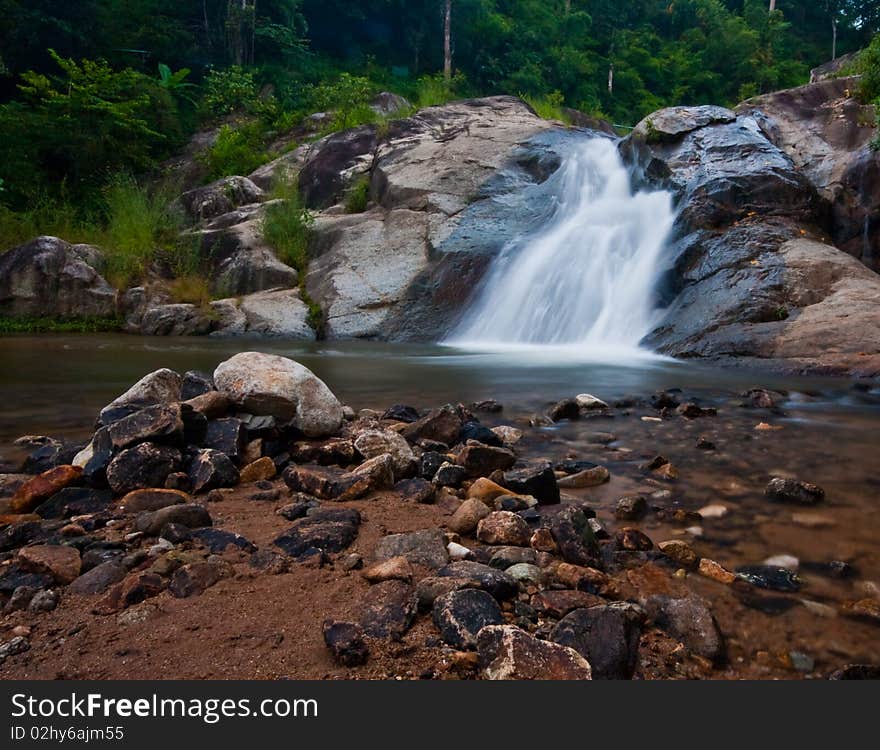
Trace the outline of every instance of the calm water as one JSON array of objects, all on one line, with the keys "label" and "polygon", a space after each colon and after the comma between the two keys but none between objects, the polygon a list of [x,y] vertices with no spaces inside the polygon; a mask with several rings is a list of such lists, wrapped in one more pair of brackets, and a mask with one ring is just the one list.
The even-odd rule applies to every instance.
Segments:
[{"label": "calm water", "polygon": [[[676,386],[720,410],[717,418],[647,422],[639,418],[657,414],[641,406],[630,413],[528,431],[519,451],[526,457],[577,458],[601,462],[612,471],[612,481],[600,488],[572,492],[595,507],[598,517],[612,524],[615,500],[624,494],[670,488],[669,507],[697,510],[709,504],[725,505],[725,517],[703,520],[700,536],[650,516],[639,525],[655,540],[685,535],[700,553],[730,568],[759,563],[771,555],[792,555],[802,562],[803,590],[793,595],[762,594],[761,602],[744,602],[732,589],[691,575],[689,585],[712,602],[723,631],[729,636],[732,659],[751,665],[760,651],[777,660],[790,650],[800,650],[816,660],[816,669],[828,671],[846,662],[880,661],[880,627],[874,622],[845,615],[849,602],[880,597],[880,515],[876,510],[880,485],[874,463],[880,426],[880,392],[858,392],[849,381],[812,378],[782,378],[736,370],[721,370],[643,356],[630,356],[626,365],[576,359],[571,349],[480,353],[435,346],[394,346],[369,342],[304,344],[286,342],[195,339],[149,339],[117,335],[19,337],[0,338],[0,457],[12,457],[11,441],[21,434],[47,434],[85,440],[100,408],[150,370],[160,368],[211,370],[222,360],[241,350],[256,349],[291,356],[317,372],[343,401],[356,408],[382,408],[401,401],[421,408],[493,397],[506,405],[503,414],[480,416],[487,424],[512,423],[527,428],[528,417],[558,399],[587,391],[607,400]],[[827,501],[816,509],[770,504],[762,496],[768,477],[777,473],[819,483],[827,492]],[[788,389],[784,415],[740,407],[738,393],[754,385]],[[679,480],[667,485],[642,472],[641,464],[660,453],[679,467]],[[854,574],[842,580],[822,572],[822,563],[843,559],[854,567]],[[789,603],[770,615],[760,609],[773,596]],[[702,434],[717,444],[717,451],[696,450],[695,443]],[[609,446],[599,445],[592,436],[596,432],[611,432],[617,437]],[[805,526],[799,511],[820,517]],[[755,430],[760,422],[770,422],[774,430]]]}]

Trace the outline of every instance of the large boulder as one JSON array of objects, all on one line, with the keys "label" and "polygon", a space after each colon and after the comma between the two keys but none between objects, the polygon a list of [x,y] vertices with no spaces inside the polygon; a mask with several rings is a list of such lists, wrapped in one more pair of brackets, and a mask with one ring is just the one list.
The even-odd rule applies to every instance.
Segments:
[{"label": "large boulder", "polygon": [[216,387],[247,412],[256,415],[269,415],[288,420],[308,437],[326,437],[338,432],[343,420],[342,406],[327,386],[307,368],[288,358],[256,352],[242,352],[220,364],[213,373]]},{"label": "large boulder", "polygon": [[837,249],[823,242],[823,204],[812,184],[787,154],[770,141],[754,117],[715,107],[676,107],[653,114],[641,122],[619,148],[633,165],[637,186],[671,190],[680,204],[669,255],[670,269],[659,291],[666,308],[659,324],[645,342],[676,357],[722,360],[732,357],[777,369],[866,374],[880,373],[880,313],[875,302],[880,291],[880,279]]},{"label": "large boulder", "polygon": [[859,84],[857,77],[823,79],[805,86],[756,97],[741,104],[736,112],[755,118],[765,135],[788,156],[829,205],[830,229],[834,244],[875,270],[880,270],[880,155],[871,149],[870,142],[875,134],[873,106],[860,103],[855,97]]},{"label": "large boulder", "polygon": [[116,290],[98,273],[103,261],[97,248],[86,245],[73,245],[57,237],[42,236],[0,254],[0,315],[12,317],[112,317],[116,311]]},{"label": "large boulder", "polygon": [[238,176],[229,176],[216,181],[208,185],[196,188],[182,194],[179,200],[182,206],[189,216],[195,220],[201,220],[213,218],[227,213],[240,206],[259,202],[263,200],[264,196],[263,190],[246,177]]},{"label": "large boulder", "polygon": [[220,336],[245,334],[305,340],[315,340],[316,334],[309,322],[309,307],[303,302],[299,289],[274,289],[257,292],[241,297],[218,300],[210,304],[216,316],[216,327],[212,335]]}]

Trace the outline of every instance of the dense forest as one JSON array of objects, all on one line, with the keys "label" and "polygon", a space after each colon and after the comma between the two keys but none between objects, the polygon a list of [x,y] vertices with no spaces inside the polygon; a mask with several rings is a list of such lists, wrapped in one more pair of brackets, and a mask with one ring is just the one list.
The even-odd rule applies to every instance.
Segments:
[{"label": "dense forest", "polygon": [[201,126],[224,125],[206,158],[210,177],[251,170],[272,155],[266,150],[273,134],[295,127],[309,112],[335,111],[323,132],[377,119],[365,103],[382,89],[403,95],[418,107],[458,97],[504,93],[523,95],[541,115],[565,117],[563,105],[630,126],[649,112],[669,104],[734,103],[757,93],[806,83],[811,67],[867,46],[880,27],[880,0],[553,0],[78,0],[0,0],[0,224],[2,245],[50,223],[107,222],[113,197],[128,195],[136,177],[151,174]]}]

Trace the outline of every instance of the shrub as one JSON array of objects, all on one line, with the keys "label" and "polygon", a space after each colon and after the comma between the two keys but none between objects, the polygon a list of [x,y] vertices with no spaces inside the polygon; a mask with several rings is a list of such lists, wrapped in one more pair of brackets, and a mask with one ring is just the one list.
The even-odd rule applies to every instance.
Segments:
[{"label": "shrub", "polygon": [[308,242],[310,229],[313,223],[313,217],[307,209],[303,207],[295,180],[279,180],[273,188],[272,197],[280,200],[267,206],[265,212],[262,224],[263,237],[283,262],[294,268],[302,275],[306,270],[308,258]]},{"label": "shrub", "polygon": [[547,120],[555,120],[570,124],[570,117],[562,110],[564,99],[562,93],[558,91],[554,91],[541,97],[528,96],[521,93],[520,97],[528,103],[536,113],[540,117]]},{"label": "shrub", "polygon": [[456,98],[457,92],[464,88],[465,78],[461,73],[457,72],[453,77],[451,81],[447,81],[442,74],[423,76],[418,79],[415,100],[415,104],[419,108],[442,105]]},{"label": "shrub", "polygon": [[251,112],[259,108],[259,103],[257,86],[252,73],[239,66],[233,66],[224,70],[215,69],[210,71],[206,78],[204,86],[203,105],[208,112],[216,116],[226,115],[238,111],[244,111]]},{"label": "shrub", "polygon": [[861,100],[866,103],[880,104],[880,34],[876,34],[867,48],[860,53],[855,66],[862,76],[860,83],[859,95]]},{"label": "shrub", "polygon": [[248,175],[270,158],[265,148],[263,130],[260,122],[253,122],[234,128],[228,125],[222,126],[213,145],[201,157],[209,172],[209,179],[213,180],[230,175]]},{"label": "shrub", "polygon": [[369,106],[369,100],[373,92],[372,83],[366,78],[352,75],[348,73],[343,73],[332,83],[325,83],[313,88],[311,95],[311,104],[318,109],[334,111],[333,129],[340,130],[377,121],[378,116]]},{"label": "shrub", "polygon": [[346,192],[345,203],[345,209],[347,213],[352,214],[364,212],[369,202],[370,194],[370,181],[369,176],[365,174],[357,178],[349,187]]}]

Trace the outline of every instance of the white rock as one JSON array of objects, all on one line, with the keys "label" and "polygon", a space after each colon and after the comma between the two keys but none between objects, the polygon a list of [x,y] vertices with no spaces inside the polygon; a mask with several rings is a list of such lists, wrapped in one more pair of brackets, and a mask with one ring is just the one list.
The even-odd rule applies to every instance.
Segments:
[{"label": "white rock", "polygon": [[375,430],[365,430],[354,441],[355,448],[367,459],[386,453],[392,458],[395,477],[399,479],[406,475],[415,460],[415,457],[409,444],[402,436],[393,431]]},{"label": "white rock", "polygon": [[522,430],[511,426],[504,425],[491,428],[491,431],[500,438],[505,445],[509,446],[514,445],[520,441],[523,435]]},{"label": "white rock", "polygon": [[343,407],[324,382],[302,365],[285,357],[254,352],[242,352],[220,364],[213,373],[216,387],[247,412],[258,415],[270,415],[289,420],[308,437],[323,437],[337,434],[343,421]]},{"label": "white rock", "polygon": [[464,560],[471,554],[471,550],[460,544],[451,541],[447,546],[448,553],[451,560]]},{"label": "white rock", "polygon": [[588,410],[595,409],[601,409],[608,408],[608,404],[600,399],[590,394],[585,393],[583,394],[578,394],[575,398],[576,403],[580,409]]},{"label": "white rock", "polygon": [[770,566],[788,569],[788,570],[797,571],[799,567],[799,559],[793,556],[785,554],[768,557],[762,564]]},{"label": "white rock", "polygon": [[723,518],[728,512],[728,507],[721,504],[709,504],[696,512],[704,519]]},{"label": "white rock", "polygon": [[148,374],[139,380],[124,393],[115,399],[105,407],[105,410],[134,403],[143,404],[158,404],[179,401],[182,380],[179,374],[167,368],[163,368]]},{"label": "white rock", "polygon": [[700,537],[702,536],[704,532],[702,527],[698,526],[692,526],[684,529],[685,532],[691,536]]},{"label": "white rock", "polygon": [[831,618],[837,617],[837,610],[830,606],[825,604],[805,599],[802,599],[801,602],[806,609],[813,614],[820,617]]}]

